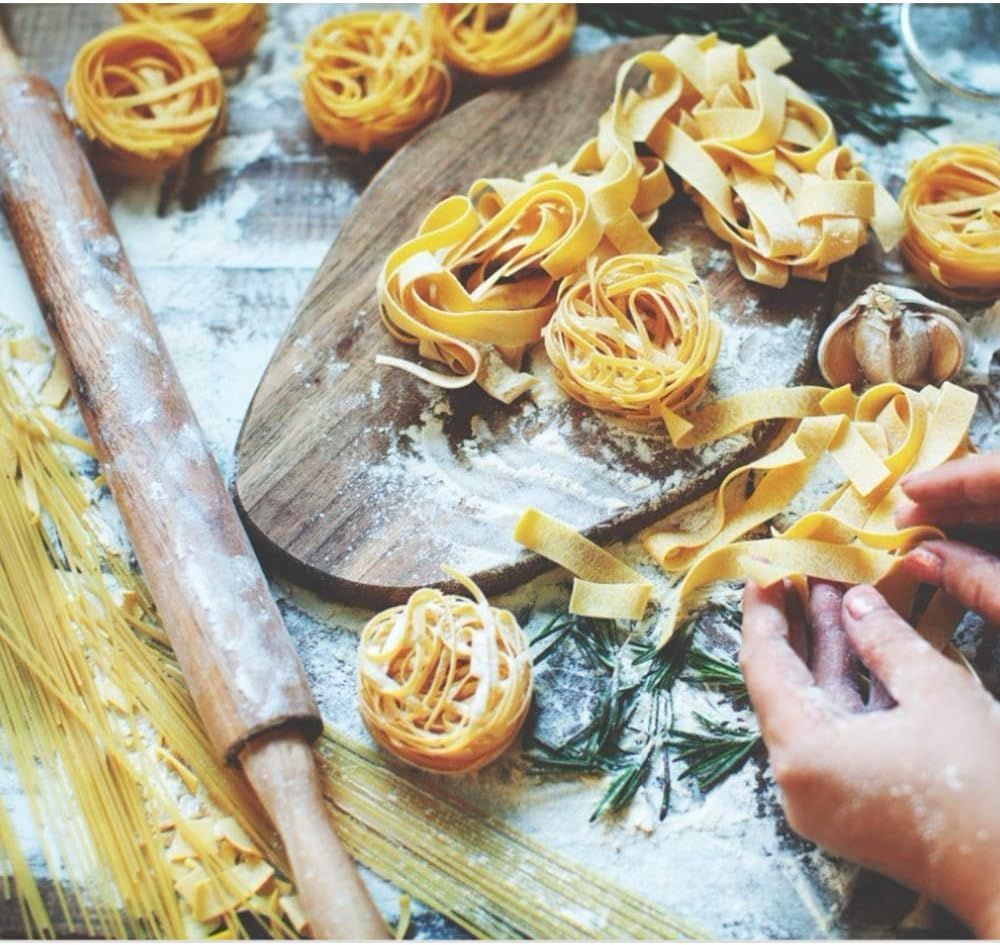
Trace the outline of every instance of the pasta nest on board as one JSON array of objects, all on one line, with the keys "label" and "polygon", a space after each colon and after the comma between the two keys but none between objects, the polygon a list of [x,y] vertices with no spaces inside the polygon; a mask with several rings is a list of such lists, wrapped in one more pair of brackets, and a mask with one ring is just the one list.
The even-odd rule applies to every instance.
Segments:
[{"label": "pasta nest on board", "polygon": [[409,14],[401,12],[362,12],[333,18],[312,29],[305,42],[301,86],[306,113],[317,134],[327,143],[352,148],[362,153],[396,148],[444,111],[452,95],[449,72],[437,53],[428,30]]},{"label": "pasta nest on board", "polygon": [[130,23],[105,31],[85,44],[76,55],[66,89],[77,125],[94,144],[92,155],[96,163],[106,169],[132,177],[151,177],[180,162],[220,126],[224,118],[225,93],[219,70],[199,41],[177,29],[154,24]]},{"label": "pasta nest on board", "polygon": [[569,396],[598,410],[643,423],[663,424],[663,406],[679,412],[694,406],[704,391],[721,346],[721,324],[710,314],[708,294],[692,267],[689,253],[669,255],[631,254],[613,257],[602,262],[590,258],[587,271],[576,280],[563,282],[555,312],[543,332],[545,347],[560,386]]},{"label": "pasta nest on board", "polygon": [[552,60],[565,50],[572,39],[577,21],[575,4],[553,3],[470,3],[466,4],[430,4],[425,7],[425,20],[450,63],[468,72],[487,77],[501,77],[519,74]]},{"label": "pasta nest on board", "polygon": [[462,574],[444,569],[467,589],[473,600],[426,587],[415,592],[405,605],[391,608],[375,616],[363,630],[359,647],[359,691],[361,716],[374,738],[392,753],[418,767],[439,772],[460,773],[475,770],[496,759],[512,743],[525,718],[531,701],[532,673],[529,643],[513,615],[506,610],[491,607],[479,588]]},{"label": "pasta nest on board", "polygon": [[238,64],[247,58],[259,42],[267,21],[267,5],[250,3],[120,3],[115,6],[126,21],[166,25],[176,28],[191,35],[203,45],[217,65],[225,67]]}]

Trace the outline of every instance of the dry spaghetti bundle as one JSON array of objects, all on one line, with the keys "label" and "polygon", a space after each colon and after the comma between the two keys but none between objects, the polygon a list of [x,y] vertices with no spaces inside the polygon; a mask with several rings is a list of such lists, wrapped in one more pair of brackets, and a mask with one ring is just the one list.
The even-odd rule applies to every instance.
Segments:
[{"label": "dry spaghetti bundle", "polygon": [[718,356],[721,340],[721,325],[710,315],[708,294],[692,268],[689,252],[667,257],[649,254],[620,255],[601,262],[591,258],[587,272],[572,282],[564,281],[555,313],[544,330],[545,347],[560,386],[574,398],[594,408],[639,422],[663,424],[662,407],[680,411],[691,407],[700,399]]},{"label": "dry spaghetti bundle", "polygon": [[452,92],[448,71],[437,54],[427,29],[406,12],[364,12],[335,17],[315,27],[305,40],[302,88],[305,110],[317,134],[326,142],[364,152],[395,148],[444,111]]},{"label": "dry spaghetti bundle", "polygon": [[512,743],[529,709],[532,686],[530,651],[525,635],[510,612],[491,607],[477,586],[464,576],[446,569],[474,599],[444,594],[428,587],[415,592],[406,604],[377,614],[364,629],[359,646],[359,688],[361,715],[375,739],[404,760],[430,770],[458,773],[477,769],[498,757]]},{"label": "dry spaghetti bundle", "polygon": [[572,39],[577,20],[576,5],[561,3],[467,3],[463,4],[429,4],[425,9],[425,19],[449,62],[469,72],[488,77],[510,76],[527,71],[551,60],[564,51]]},{"label": "dry spaghetti bundle", "polygon": [[907,261],[922,277],[955,297],[973,300],[988,300],[1000,294],[1000,148],[990,145],[956,144],[936,149],[913,164],[900,198],[907,228],[901,248]]},{"label": "dry spaghetti bundle", "polygon": [[130,23],[106,31],[83,45],[74,61],[66,89],[78,125],[94,144],[93,155],[99,165],[127,176],[142,177],[155,175],[182,160],[220,125],[224,112],[224,90],[219,70],[199,42],[180,30],[148,23]]},{"label": "dry spaghetti bundle", "polygon": [[263,32],[267,19],[266,5],[250,3],[122,3],[116,5],[123,18],[129,21],[170,26],[189,34],[200,42],[219,67],[235,65],[246,59],[255,48]]}]

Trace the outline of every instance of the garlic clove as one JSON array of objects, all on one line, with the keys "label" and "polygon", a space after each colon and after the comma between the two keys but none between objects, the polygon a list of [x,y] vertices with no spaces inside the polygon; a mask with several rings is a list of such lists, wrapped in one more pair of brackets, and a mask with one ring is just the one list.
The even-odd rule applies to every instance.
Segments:
[{"label": "garlic clove", "polygon": [[818,362],[824,378],[833,386],[849,384],[857,388],[868,384],[892,381],[908,386],[922,386],[927,383],[939,384],[953,376],[961,368],[965,355],[962,327],[966,323],[958,313],[909,289],[874,283],[828,326],[819,345]]}]

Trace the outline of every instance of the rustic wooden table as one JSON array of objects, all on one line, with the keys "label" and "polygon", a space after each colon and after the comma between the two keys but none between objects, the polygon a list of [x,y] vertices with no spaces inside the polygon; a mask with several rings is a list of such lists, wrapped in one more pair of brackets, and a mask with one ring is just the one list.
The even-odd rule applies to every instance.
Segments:
[{"label": "rustic wooden table", "polygon": [[[106,176],[100,179],[123,240],[220,465],[231,479],[235,436],[257,381],[317,266],[380,160],[323,147],[312,133],[301,108],[294,72],[299,58],[298,44],[312,25],[344,8],[337,5],[272,6],[270,25],[251,63],[228,72],[229,104],[226,134],[157,184],[129,184]],[[887,881],[864,876],[819,854],[793,837],[784,825],[764,765],[756,762],[706,799],[678,787],[670,818],[651,827],[634,817],[621,825],[587,824],[599,785],[530,785],[509,767],[462,783],[462,792],[541,839],[639,890],[722,937],[800,937],[884,933],[905,913],[913,898]],[[279,580],[273,585],[326,715],[353,735],[364,736],[353,703],[353,635],[366,614],[323,603]],[[29,66],[62,88],[75,52],[85,40],[119,20],[111,5],[24,5],[5,6],[0,17]],[[0,314],[42,329],[38,313],[11,240],[0,222]],[[930,147],[925,139],[908,135],[898,145],[877,149],[858,142],[876,176],[897,183],[909,157]],[[899,263],[868,252],[844,281],[844,300],[878,276],[899,277]],[[936,134],[939,141],[1000,136],[996,116],[969,114]],[[507,602],[524,613],[564,599],[565,586],[543,577]],[[418,905],[412,929],[421,937],[456,936],[460,931]],[[0,934],[16,937],[21,927],[16,903],[0,901]],[[606,34],[587,27],[579,29],[574,49],[589,50],[610,42]],[[369,874],[368,879],[391,918],[398,901],[397,891]],[[992,647],[982,646],[976,663],[989,675],[997,663]]]}]

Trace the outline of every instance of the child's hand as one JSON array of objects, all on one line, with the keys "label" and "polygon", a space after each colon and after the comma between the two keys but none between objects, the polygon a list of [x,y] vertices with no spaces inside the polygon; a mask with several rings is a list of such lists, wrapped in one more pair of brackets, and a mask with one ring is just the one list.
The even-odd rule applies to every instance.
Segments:
[{"label": "child's hand", "polygon": [[[947,463],[930,471],[906,477],[900,484],[912,503],[897,511],[896,524],[900,527],[919,524],[994,529],[1000,527],[1000,452],[967,457]],[[952,541],[930,541],[922,544],[905,558],[905,564],[909,571],[921,580],[941,586],[951,595],[993,623],[1000,624],[1000,560],[974,546]]]},{"label": "child's hand", "polygon": [[[792,828],[829,851],[885,873],[943,903],[985,937],[1000,936],[1000,717],[1000,706],[971,675],[932,649],[871,587],[859,586],[843,595],[834,585],[816,584],[810,605],[812,640],[808,644],[796,597],[779,585],[764,590],[749,581],[745,592],[741,663]],[[898,703],[887,710],[862,706],[851,647]]]}]

